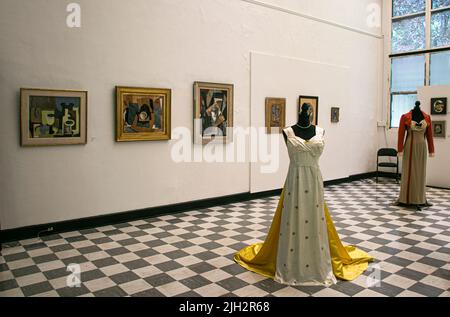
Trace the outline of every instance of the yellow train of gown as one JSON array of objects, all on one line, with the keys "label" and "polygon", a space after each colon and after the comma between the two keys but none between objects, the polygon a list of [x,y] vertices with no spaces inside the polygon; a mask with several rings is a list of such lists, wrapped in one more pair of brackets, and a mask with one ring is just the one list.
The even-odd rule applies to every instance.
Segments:
[{"label": "yellow train of gown", "polygon": [[[264,243],[257,243],[246,247],[235,254],[234,260],[243,267],[249,270],[270,278],[274,278],[276,269],[277,252],[283,201],[284,197],[284,187],[268,234]],[[343,246],[337,233],[327,207],[325,203],[325,211],[329,244],[333,272],[336,277],[342,280],[352,280],[356,278],[366,270],[368,266],[368,262],[372,262],[373,258],[363,251],[353,246]]]}]

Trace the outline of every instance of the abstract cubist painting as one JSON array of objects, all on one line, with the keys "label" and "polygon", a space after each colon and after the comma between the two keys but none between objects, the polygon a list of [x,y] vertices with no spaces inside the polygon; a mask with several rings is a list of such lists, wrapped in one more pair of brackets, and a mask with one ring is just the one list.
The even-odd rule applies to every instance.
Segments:
[{"label": "abstract cubist painting", "polygon": [[168,140],[171,136],[170,119],[171,93],[171,89],[146,88],[124,87],[116,87],[116,114],[117,118],[116,125],[116,141],[162,140]]},{"label": "abstract cubist painting", "polygon": [[61,145],[66,144],[85,144],[87,139],[86,137],[87,121],[87,91],[63,90],[33,89],[27,89],[23,88],[21,91],[21,145],[26,146]]},{"label": "abstract cubist painting", "polygon": [[233,84],[221,84],[198,82],[194,82],[194,129],[195,133],[194,142],[198,144],[206,144],[212,141],[220,143],[229,143],[232,139],[233,115]]}]

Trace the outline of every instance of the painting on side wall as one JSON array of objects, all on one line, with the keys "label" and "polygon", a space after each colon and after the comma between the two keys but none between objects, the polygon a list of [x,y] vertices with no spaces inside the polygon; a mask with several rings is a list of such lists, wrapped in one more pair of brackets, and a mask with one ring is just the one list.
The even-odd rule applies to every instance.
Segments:
[{"label": "painting on side wall", "polygon": [[74,144],[86,144],[87,140],[87,91],[21,88],[20,92],[21,98],[21,146],[28,146],[69,145]]},{"label": "painting on side wall", "polygon": [[228,143],[232,141],[233,115],[233,100],[234,88],[233,84],[223,84],[200,82],[194,82],[194,143],[199,144],[208,144],[209,142],[220,143]]},{"label": "painting on side wall", "polygon": [[318,124],[318,111],[319,101],[319,97],[315,96],[300,96],[299,99],[298,109],[298,113],[300,113],[302,108],[303,104],[308,104],[312,107],[311,124],[316,125]]},{"label": "painting on side wall", "polygon": [[286,98],[276,98],[268,97],[265,101],[265,117],[267,133],[280,133],[285,126],[286,106]]},{"label": "painting on side wall", "polygon": [[447,98],[443,97],[439,98],[432,98],[431,101],[431,114],[434,115],[443,115],[447,114]]},{"label": "painting on side wall", "polygon": [[432,122],[433,132],[433,136],[437,138],[445,138],[446,136],[446,121],[434,121]]},{"label": "painting on side wall", "polygon": [[171,138],[171,89],[124,87],[116,86],[116,141],[120,142],[127,141],[137,141],[168,140]]},{"label": "painting on side wall", "polygon": [[334,123],[338,123],[339,121],[339,116],[340,108],[338,107],[332,107],[331,110],[331,122]]}]

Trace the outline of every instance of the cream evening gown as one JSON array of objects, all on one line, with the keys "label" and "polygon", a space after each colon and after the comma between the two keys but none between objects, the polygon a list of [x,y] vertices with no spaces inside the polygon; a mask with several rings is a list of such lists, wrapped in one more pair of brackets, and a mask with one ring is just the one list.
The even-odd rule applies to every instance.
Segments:
[{"label": "cream evening gown", "polygon": [[324,200],[323,181],[318,162],[324,147],[324,130],[316,126],[316,135],[311,139],[307,141],[296,136],[291,127],[283,129],[287,137],[287,146],[290,162],[288,173],[272,223],[271,227],[264,243],[257,243],[246,247],[237,253],[234,258],[237,263],[252,271],[271,278],[283,284],[294,285],[330,285],[336,283],[336,277],[345,280],[352,280],[364,272],[372,258],[367,253],[352,246],[343,246],[335,229]]}]

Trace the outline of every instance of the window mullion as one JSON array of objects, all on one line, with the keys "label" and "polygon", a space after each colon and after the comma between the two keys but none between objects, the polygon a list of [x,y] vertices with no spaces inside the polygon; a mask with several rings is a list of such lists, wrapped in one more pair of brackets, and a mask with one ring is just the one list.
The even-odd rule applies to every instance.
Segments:
[{"label": "window mullion", "polygon": [[404,95],[417,94],[417,91],[397,91],[395,92],[391,92],[392,95]]},{"label": "window mullion", "polygon": [[424,14],[423,10],[422,12],[417,12],[405,15],[400,16],[392,17],[392,21],[397,21],[405,19],[408,19],[424,15]]},{"label": "window mullion", "polygon": [[450,6],[447,6],[438,8],[434,9],[431,9],[431,13],[433,13],[445,11],[449,9],[450,9]]},{"label": "window mullion", "polygon": [[[431,45],[431,16],[432,0],[426,0],[426,4],[425,23],[425,31],[426,49],[430,49]],[[425,77],[425,81],[424,85],[426,86],[430,85],[430,53],[426,53],[428,54],[425,54],[425,61],[424,70],[425,74],[424,79]]]},{"label": "window mullion", "polygon": [[425,20],[425,45],[426,49],[430,49],[431,45],[431,14],[432,0],[426,0]]}]

